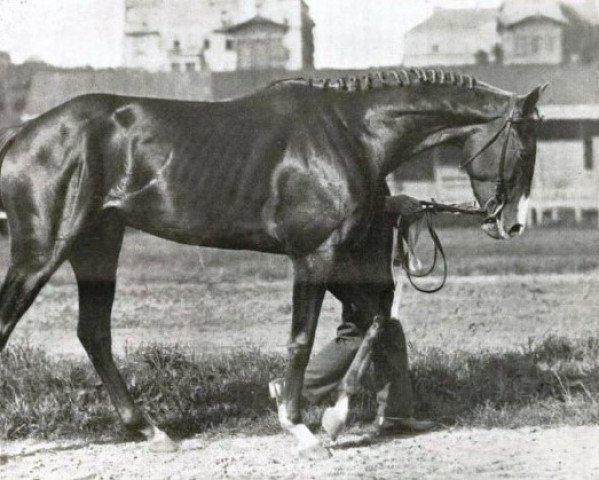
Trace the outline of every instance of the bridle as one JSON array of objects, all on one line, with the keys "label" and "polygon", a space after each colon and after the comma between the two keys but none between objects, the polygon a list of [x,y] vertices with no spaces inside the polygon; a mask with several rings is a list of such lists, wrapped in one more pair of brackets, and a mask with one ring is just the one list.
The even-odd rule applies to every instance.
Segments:
[{"label": "bridle", "polygon": [[485,151],[498,140],[501,135],[505,132],[505,138],[503,143],[499,161],[497,177],[495,183],[495,195],[489,199],[482,209],[488,214],[484,222],[495,222],[507,203],[507,198],[511,185],[512,181],[506,177],[505,172],[508,145],[513,125],[531,122],[535,122],[542,119],[536,106],[532,115],[526,116],[515,116],[515,110],[517,98],[516,95],[512,95],[507,110],[509,113],[505,121],[501,127],[479,151],[468,159],[460,164],[460,168],[463,169],[469,165]]}]

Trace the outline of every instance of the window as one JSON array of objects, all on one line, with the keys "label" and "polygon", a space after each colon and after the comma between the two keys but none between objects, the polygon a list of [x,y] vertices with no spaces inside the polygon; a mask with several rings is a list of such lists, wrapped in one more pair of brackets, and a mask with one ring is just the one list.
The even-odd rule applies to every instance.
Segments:
[{"label": "window", "polygon": [[541,42],[541,37],[539,36],[533,36],[531,39],[531,53],[533,54],[537,54],[540,52]]},{"label": "window", "polygon": [[171,66],[171,70],[175,72],[181,71],[180,70],[180,64],[178,63],[172,63]]},{"label": "window", "polygon": [[584,138],[584,169],[588,171],[593,170],[594,166],[593,157],[593,143],[592,138]]},{"label": "window", "polygon": [[233,40],[229,39],[227,39],[225,43],[225,49],[229,51],[233,50],[234,45]]},{"label": "window", "polygon": [[516,36],[515,39],[515,55],[520,56],[525,56],[527,53],[527,41],[526,37],[522,36]]},{"label": "window", "polygon": [[193,62],[189,62],[185,64],[185,70],[188,72],[192,72],[196,70],[196,64]]},{"label": "window", "polygon": [[210,48],[210,40],[208,39],[204,39],[203,45],[204,43],[204,49],[207,50]]},{"label": "window", "polygon": [[438,53],[439,49],[439,45],[435,44],[433,44],[431,48],[432,52],[434,53]]},{"label": "window", "polygon": [[555,48],[555,38],[552,36],[548,36],[546,39],[546,48],[548,52],[553,52]]}]

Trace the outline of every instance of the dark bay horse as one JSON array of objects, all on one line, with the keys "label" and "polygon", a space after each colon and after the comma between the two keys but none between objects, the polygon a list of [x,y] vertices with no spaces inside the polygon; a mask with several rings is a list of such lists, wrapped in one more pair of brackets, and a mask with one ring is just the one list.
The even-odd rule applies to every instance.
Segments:
[{"label": "dark bay horse", "polygon": [[278,82],[249,96],[226,102],[190,102],[96,94],[80,96],[0,136],[0,189],[10,228],[10,265],[0,292],[0,351],[13,329],[57,267],[68,260],[77,278],[79,297],[78,336],[103,382],[125,427],[148,437],[157,448],[172,448],[169,438],[154,426],[134,403],[112,359],[110,322],[119,253],[126,225],[180,243],[234,249],[244,249],[289,255],[294,267],[292,323],[284,396],[279,415],[282,427],[302,439],[303,445],[318,448],[316,440],[301,423],[300,395],[323,297],[327,289],[347,306],[372,318],[389,316],[393,289],[390,229],[381,234],[378,223],[388,191],[384,178],[410,156],[445,142],[461,144],[475,196],[490,214],[483,228],[494,238],[508,238],[523,232],[536,152],[536,134],[531,122],[542,87],[520,97],[465,76],[435,71],[404,70],[331,81],[294,79]]}]

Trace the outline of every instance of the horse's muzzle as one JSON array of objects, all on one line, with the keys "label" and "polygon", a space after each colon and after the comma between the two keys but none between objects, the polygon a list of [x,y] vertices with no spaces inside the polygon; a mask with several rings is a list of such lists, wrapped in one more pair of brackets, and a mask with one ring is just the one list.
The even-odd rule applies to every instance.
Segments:
[{"label": "horse's muzzle", "polygon": [[488,235],[492,238],[497,239],[504,239],[506,236],[502,235],[498,224],[499,223],[496,218],[489,217],[482,223],[481,229]]}]

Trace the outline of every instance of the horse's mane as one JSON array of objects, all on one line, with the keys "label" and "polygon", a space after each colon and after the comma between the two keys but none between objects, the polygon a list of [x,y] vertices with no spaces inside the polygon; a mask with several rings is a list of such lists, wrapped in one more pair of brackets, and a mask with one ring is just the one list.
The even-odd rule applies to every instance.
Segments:
[{"label": "horse's mane", "polygon": [[369,72],[359,76],[349,76],[334,78],[305,78],[301,77],[278,80],[269,84],[266,88],[270,88],[287,85],[303,85],[313,88],[346,91],[361,91],[389,87],[400,87],[423,84],[451,85],[473,89],[481,82],[471,76],[457,72],[432,69],[428,70],[412,68],[410,69],[391,70],[380,72]]}]

